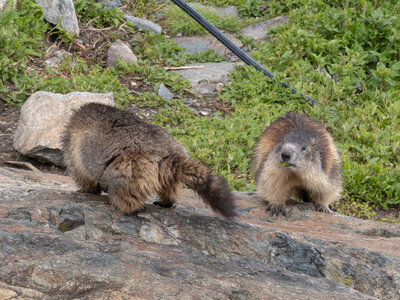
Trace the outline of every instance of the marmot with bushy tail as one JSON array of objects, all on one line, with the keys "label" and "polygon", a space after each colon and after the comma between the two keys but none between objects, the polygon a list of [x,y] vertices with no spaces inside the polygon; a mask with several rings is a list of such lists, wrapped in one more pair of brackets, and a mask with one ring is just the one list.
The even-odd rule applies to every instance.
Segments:
[{"label": "marmot with bushy tail", "polygon": [[305,201],[312,201],[318,211],[330,212],[329,205],[341,198],[342,186],[342,178],[340,158],[333,139],[324,126],[308,116],[294,112],[290,112],[271,123],[263,133],[257,142],[253,150],[251,166],[257,185],[257,192],[268,203],[267,210],[273,215],[285,214],[286,201],[295,195]]},{"label": "marmot with bushy tail", "polygon": [[236,215],[233,195],[224,179],[214,174],[199,161],[191,159],[182,145],[177,141],[164,129],[158,126],[147,123],[129,111],[124,111],[107,105],[95,103],[89,103],[74,111],[66,126],[62,139],[62,146],[64,154],[64,160],[68,170],[82,192],[87,193],[99,193],[103,191],[109,194],[110,201],[113,206],[128,214],[141,210],[145,205],[145,201],[148,196],[155,194],[159,195],[159,200],[154,203],[164,207],[173,207],[179,189],[182,183],[193,189],[214,210],[226,217],[231,218]]}]

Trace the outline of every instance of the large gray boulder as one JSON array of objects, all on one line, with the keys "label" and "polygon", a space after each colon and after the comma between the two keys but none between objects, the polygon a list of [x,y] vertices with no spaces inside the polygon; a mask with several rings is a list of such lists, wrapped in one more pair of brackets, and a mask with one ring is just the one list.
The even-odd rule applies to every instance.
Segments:
[{"label": "large gray boulder", "polygon": [[265,206],[255,194],[236,193],[239,217],[233,221],[218,217],[189,190],[182,190],[175,209],[165,209],[151,204],[154,199],[148,199],[147,207],[141,212],[131,215],[123,215],[109,205],[107,195],[93,195],[77,193],[69,177],[0,166],[0,298],[13,297],[40,299],[267,299],[377,299],[400,299],[400,227],[396,224],[387,224],[316,212],[307,204],[292,203],[286,217],[272,218],[266,215]]},{"label": "large gray boulder", "polygon": [[75,11],[74,4],[72,0],[35,0],[42,8],[44,12],[44,17],[46,21],[52,24],[56,25],[60,23],[62,29],[66,30],[69,34],[79,36],[79,27],[78,22]]},{"label": "large gray boulder", "polygon": [[43,162],[51,163],[59,166],[63,166],[60,138],[66,122],[71,114],[73,109],[77,109],[82,105],[89,102],[96,102],[110,105],[114,105],[113,93],[100,94],[98,93],[74,92],[67,94],[61,94],[39,91],[30,96],[21,108],[18,126],[13,139],[13,145],[15,149],[24,155],[35,158]]}]

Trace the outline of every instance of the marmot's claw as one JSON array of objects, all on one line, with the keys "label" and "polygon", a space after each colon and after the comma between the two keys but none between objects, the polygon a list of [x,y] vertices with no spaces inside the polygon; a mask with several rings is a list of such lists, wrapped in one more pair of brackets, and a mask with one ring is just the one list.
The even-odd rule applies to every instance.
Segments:
[{"label": "marmot's claw", "polygon": [[331,214],[333,213],[332,210],[329,209],[329,207],[325,207],[318,203],[314,203],[315,210],[321,212],[328,213],[326,214]]},{"label": "marmot's claw", "polygon": [[281,215],[286,216],[286,212],[285,207],[281,206],[277,206],[270,204],[267,207],[266,211],[271,213],[272,216],[276,215],[277,216]]},{"label": "marmot's claw", "polygon": [[167,203],[159,201],[155,201],[154,203],[153,201],[153,204],[164,208],[171,208],[175,207],[175,203],[173,202],[167,202]]}]

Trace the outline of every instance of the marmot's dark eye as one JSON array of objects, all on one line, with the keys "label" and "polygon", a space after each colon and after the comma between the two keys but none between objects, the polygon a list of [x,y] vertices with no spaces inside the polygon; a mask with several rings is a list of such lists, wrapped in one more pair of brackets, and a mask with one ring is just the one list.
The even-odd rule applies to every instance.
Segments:
[{"label": "marmot's dark eye", "polygon": [[305,151],[306,150],[306,146],[303,146],[301,149],[301,151]]}]

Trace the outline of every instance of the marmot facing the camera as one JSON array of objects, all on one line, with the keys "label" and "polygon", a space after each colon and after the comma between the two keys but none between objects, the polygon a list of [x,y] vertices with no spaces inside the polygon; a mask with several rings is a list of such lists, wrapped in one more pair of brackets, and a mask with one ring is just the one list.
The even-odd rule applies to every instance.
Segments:
[{"label": "marmot facing the camera", "polygon": [[253,150],[251,167],[257,184],[257,193],[268,202],[267,210],[274,214],[285,214],[285,203],[290,197],[297,194],[303,201],[312,201],[318,211],[330,212],[329,204],[340,199],[342,190],[342,175],[339,155],[333,139],[324,126],[307,116],[293,112],[289,112],[284,116],[271,123],[263,133],[257,142]]},{"label": "marmot facing the camera", "polygon": [[156,204],[165,207],[173,206],[179,188],[183,182],[197,192],[208,205],[227,218],[235,217],[234,197],[223,178],[213,174],[199,161],[191,160],[184,147],[165,130],[159,126],[148,124],[132,113],[106,105],[95,103],[89,103],[74,112],[67,124],[62,139],[65,165],[82,192],[89,193],[99,193],[103,191],[109,194],[111,204],[125,213],[130,213],[143,209],[146,198],[151,195],[156,194],[160,197]]}]

